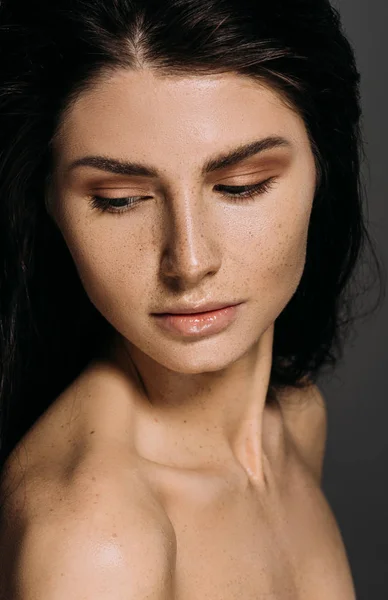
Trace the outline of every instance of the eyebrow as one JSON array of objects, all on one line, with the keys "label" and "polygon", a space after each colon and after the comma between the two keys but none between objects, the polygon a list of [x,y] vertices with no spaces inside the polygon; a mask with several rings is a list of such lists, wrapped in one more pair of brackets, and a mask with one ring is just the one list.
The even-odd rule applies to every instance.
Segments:
[{"label": "eyebrow", "polygon": [[[279,136],[268,136],[268,137],[245,144],[240,145],[236,148],[228,152],[211,157],[206,161],[201,170],[202,176],[237,164],[248,158],[271,149],[279,147],[286,147],[291,148],[293,145],[289,139]],[[119,160],[104,156],[96,156],[92,155],[79,158],[69,164],[65,171],[68,173],[76,168],[83,166],[88,166],[116,174],[127,176],[159,177],[159,173],[157,169],[150,165],[142,163],[131,162]]]}]

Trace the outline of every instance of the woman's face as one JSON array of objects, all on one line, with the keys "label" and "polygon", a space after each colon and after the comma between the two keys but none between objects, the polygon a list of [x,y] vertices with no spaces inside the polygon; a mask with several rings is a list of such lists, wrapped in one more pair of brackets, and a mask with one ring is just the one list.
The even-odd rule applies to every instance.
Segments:
[{"label": "woman's face", "polygon": [[[54,146],[56,163],[52,191],[52,213],[64,237],[90,300],[124,339],[133,353],[144,354],[166,368],[184,373],[218,370],[242,357],[274,322],[296,290],[304,268],[308,228],[316,181],[314,158],[302,119],[283,104],[276,93],[249,78],[233,74],[188,77],[162,78],[149,71],[122,71],[117,72],[80,97],[64,120]],[[190,337],[169,333],[161,328],[153,314],[183,303],[194,304],[202,301],[232,303],[241,301],[235,321],[220,333]],[[210,161],[268,136],[284,137],[288,143],[252,155],[242,160],[205,170]],[[271,187],[250,197],[225,196],[231,186],[251,186],[271,179]],[[130,162],[147,166],[153,173],[114,172],[113,161]],[[98,166],[71,166],[74,161],[93,156],[105,157]],[[91,205],[94,195],[111,199],[111,208],[105,212]],[[128,197],[134,197],[135,203],[127,209]]]}]

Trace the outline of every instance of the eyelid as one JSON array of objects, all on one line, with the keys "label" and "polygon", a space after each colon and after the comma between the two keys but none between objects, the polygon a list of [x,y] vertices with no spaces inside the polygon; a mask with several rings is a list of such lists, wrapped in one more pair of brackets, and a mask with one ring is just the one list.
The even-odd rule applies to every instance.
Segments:
[{"label": "eyelid", "polygon": [[[231,187],[243,187],[256,185],[265,181],[266,180],[277,175],[265,175],[261,180],[259,176],[263,176],[263,172],[259,172],[255,171],[226,177],[218,180],[212,184],[215,187],[220,186]],[[131,186],[125,186],[118,188],[117,186],[109,187],[101,186],[93,189],[91,193],[95,195],[103,196],[105,192],[111,192],[117,194],[110,199],[117,199],[118,195],[123,196],[125,195],[130,196],[138,196],[140,197],[152,195],[156,192],[147,190],[147,191]],[[253,181],[234,181],[238,177],[248,177],[251,176],[257,176]],[[157,188],[156,193],[160,193],[160,187]]]},{"label": "eyelid", "polygon": [[[254,181],[249,183],[245,182],[242,184],[239,183],[235,185],[248,185],[252,184],[257,183],[259,178],[263,177],[263,179],[267,179],[267,178],[271,177],[271,173],[266,170],[257,171],[256,169],[252,171],[235,174],[219,179],[215,182],[216,184],[227,181],[232,180],[233,182],[236,178],[255,177]],[[232,183],[226,185],[233,185]],[[275,177],[275,172],[274,175]]]},{"label": "eyelid", "polygon": [[[260,195],[269,192],[278,181],[275,175],[254,184],[235,186],[230,186],[219,184],[214,187],[225,188],[219,191],[222,196],[236,203],[246,203]],[[106,212],[118,215],[126,212],[143,200],[150,198],[150,196],[123,196],[112,198],[94,195],[89,200],[93,210],[96,209],[103,213]],[[115,200],[130,200],[129,204],[114,208],[109,203]],[[230,191],[240,189],[240,192]],[[240,188],[248,188],[243,190]],[[229,191],[226,191],[228,187]]]}]

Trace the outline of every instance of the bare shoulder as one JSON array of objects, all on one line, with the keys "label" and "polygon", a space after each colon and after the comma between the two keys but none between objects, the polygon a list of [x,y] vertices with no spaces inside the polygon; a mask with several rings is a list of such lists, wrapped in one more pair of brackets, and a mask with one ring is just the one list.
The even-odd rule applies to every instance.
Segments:
[{"label": "bare shoulder", "polygon": [[[96,456],[75,470],[70,482],[39,480],[35,477],[27,481],[27,490],[31,500],[27,505],[19,492],[3,505],[4,510],[0,531],[0,573],[0,600],[13,600],[14,586],[18,588],[17,599],[39,597],[43,600],[82,597],[110,600],[141,597],[159,600],[171,599],[176,548],[176,541],[172,525],[164,511],[143,480],[131,468],[121,469],[101,456]],[[129,585],[134,596],[128,594]]]},{"label": "bare shoulder", "polygon": [[319,483],[321,482],[322,472],[327,436],[327,407],[325,398],[320,388],[315,384],[311,383],[307,387],[285,392],[279,396],[279,400],[284,426],[291,442],[299,456],[311,471]]}]

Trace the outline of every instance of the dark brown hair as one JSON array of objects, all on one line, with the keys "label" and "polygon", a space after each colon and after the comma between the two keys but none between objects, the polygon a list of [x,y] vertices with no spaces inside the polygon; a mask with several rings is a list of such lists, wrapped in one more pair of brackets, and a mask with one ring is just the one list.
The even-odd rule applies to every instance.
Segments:
[{"label": "dark brown hair", "polygon": [[359,75],[353,50],[342,29],[339,13],[325,0],[109,0],[0,0],[0,357],[1,465],[27,430],[103,346],[111,327],[96,310],[84,291],[68,249],[47,212],[44,200],[53,167],[52,142],[58,127],[74,100],[113,68],[150,68],[162,76],[196,75],[229,72],[246,75],[272,86],[303,118],[316,161],[319,177],[310,220],[305,269],[297,290],[276,321],[269,398],[284,386],[300,386],[315,379],[325,366],[334,367],[342,354],[345,338],[355,320],[356,300],[366,288],[365,270],[360,281],[355,278],[356,268],[365,249],[382,282],[379,260],[367,230],[360,167],[364,155],[360,119]]}]

